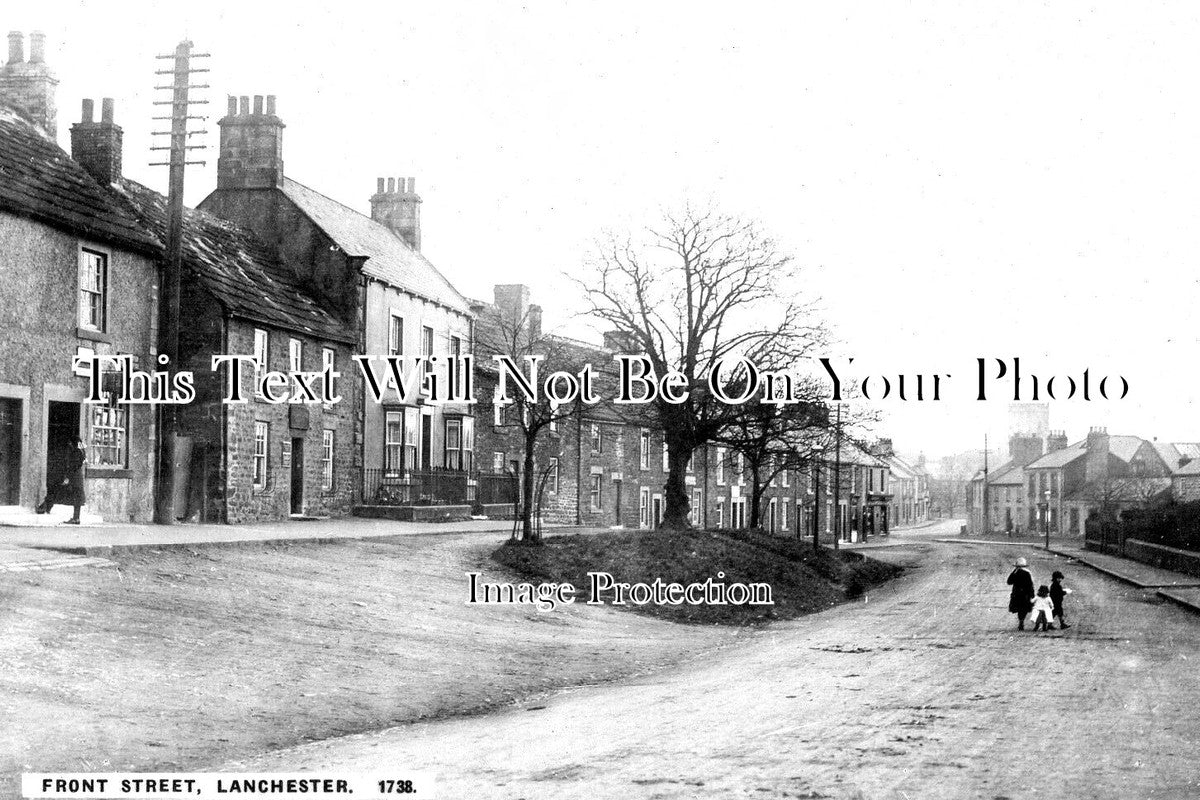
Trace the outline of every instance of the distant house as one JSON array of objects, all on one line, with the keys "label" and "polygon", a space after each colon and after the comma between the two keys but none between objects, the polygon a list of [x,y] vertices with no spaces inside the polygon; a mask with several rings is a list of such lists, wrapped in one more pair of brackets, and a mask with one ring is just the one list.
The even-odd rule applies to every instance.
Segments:
[{"label": "distant house", "polygon": [[[256,96],[252,108],[248,97],[229,98],[228,114],[222,118],[217,188],[200,205],[201,209],[245,226],[270,245],[297,271],[297,280],[355,336],[357,353],[372,356],[402,355],[410,367],[413,356],[446,358],[471,352],[473,318],[467,301],[420,251],[420,201],[413,179],[379,179],[368,217],[284,175],[282,142],[283,122],[275,113],[275,98]],[[362,501],[369,504],[382,494],[410,506],[453,505],[462,513],[473,499],[474,417],[468,404],[428,404],[424,395],[400,399],[391,387],[379,403],[363,395],[358,463],[363,472]]]},{"label": "distant house", "polygon": [[47,472],[78,435],[87,446],[87,510],[111,521],[148,521],[153,517],[156,431],[152,407],[85,403],[90,372],[73,366],[75,356],[129,354],[144,368],[154,368],[159,241],[55,142],[54,79],[45,63],[42,38],[34,35],[29,61],[25,62],[21,34],[10,34],[9,60],[0,71],[0,272],[5,290],[0,316],[4,346],[0,351],[0,505],[34,506],[44,497]]},{"label": "distant house", "polygon": [[[1043,440],[1037,434],[1017,433],[1009,437],[1009,460],[988,470],[985,493],[984,470],[979,470],[967,484],[968,532],[973,533],[989,533],[999,531],[1017,533],[1031,528],[1024,488],[1027,466],[1043,457]],[[1045,445],[1052,453],[1066,447],[1066,436],[1060,432],[1050,432]]]},{"label": "distant house", "polygon": [[1171,477],[1173,494],[1178,501],[1185,502],[1200,501],[1200,459],[1195,459],[1186,462],[1172,473]]},{"label": "distant house", "polygon": [[1139,437],[1124,435],[1108,435],[1106,428],[1092,428],[1086,439],[1050,453],[1027,466],[1025,492],[1031,529],[1082,536],[1087,517],[1098,510],[1117,513],[1126,508],[1146,503],[1170,489],[1170,470],[1153,444]]},{"label": "distant house", "polygon": [[893,496],[889,505],[891,519],[890,523],[891,527],[909,526],[921,523],[928,519],[929,505],[929,477],[923,463],[919,466],[910,463],[896,454],[892,448],[890,440],[884,439],[876,447],[876,454],[886,462],[889,468]]}]

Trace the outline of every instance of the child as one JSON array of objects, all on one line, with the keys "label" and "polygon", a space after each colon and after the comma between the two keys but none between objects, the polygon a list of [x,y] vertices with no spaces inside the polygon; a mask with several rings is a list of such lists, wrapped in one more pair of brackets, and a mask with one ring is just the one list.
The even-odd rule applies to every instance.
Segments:
[{"label": "child", "polygon": [[1049,631],[1055,628],[1050,624],[1050,620],[1053,614],[1053,605],[1049,595],[1050,591],[1047,586],[1043,585],[1038,589],[1036,598],[1033,603],[1031,613],[1036,613],[1036,618],[1033,630],[1036,632],[1040,630]]},{"label": "child", "polygon": [[1063,601],[1066,595],[1071,593],[1071,590],[1062,586],[1063,574],[1059,571],[1055,571],[1052,575],[1052,582],[1049,591],[1049,595],[1053,603],[1053,616],[1058,618],[1059,628],[1064,630],[1070,627],[1065,621],[1063,606]]}]

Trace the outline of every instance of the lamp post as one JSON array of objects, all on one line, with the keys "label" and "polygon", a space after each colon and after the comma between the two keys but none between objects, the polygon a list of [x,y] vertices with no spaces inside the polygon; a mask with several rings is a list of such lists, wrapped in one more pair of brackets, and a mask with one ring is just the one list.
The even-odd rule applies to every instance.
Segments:
[{"label": "lamp post", "polygon": [[813,544],[815,552],[819,552],[819,534],[820,504],[821,500],[820,493],[820,473],[821,457],[824,450],[820,446],[813,449],[814,459],[814,502],[813,525]]},{"label": "lamp post", "polygon": [[1044,524],[1045,542],[1045,547],[1048,551],[1050,544],[1050,539],[1049,516],[1051,492],[1049,489],[1044,492],[1045,503],[1044,508],[1044,516],[1043,520]]}]

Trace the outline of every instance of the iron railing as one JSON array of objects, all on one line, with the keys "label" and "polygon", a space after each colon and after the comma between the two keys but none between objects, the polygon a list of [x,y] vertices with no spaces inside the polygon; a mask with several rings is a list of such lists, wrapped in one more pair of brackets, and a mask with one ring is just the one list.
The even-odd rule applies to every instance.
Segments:
[{"label": "iron railing", "polygon": [[518,491],[518,483],[517,476],[513,473],[479,473],[475,476],[477,481],[476,492],[477,502],[484,505],[503,504],[511,505],[516,503]]},{"label": "iron railing", "polygon": [[470,473],[463,471],[439,469],[402,471],[379,469],[364,469],[363,503],[371,505],[420,506],[449,505],[472,505],[475,501],[475,486]]}]

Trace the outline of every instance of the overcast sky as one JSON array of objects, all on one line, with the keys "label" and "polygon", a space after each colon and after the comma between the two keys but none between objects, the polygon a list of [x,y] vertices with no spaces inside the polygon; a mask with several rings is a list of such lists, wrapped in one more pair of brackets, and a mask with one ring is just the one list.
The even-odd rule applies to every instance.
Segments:
[{"label": "overcast sky", "polygon": [[[3,14],[8,30],[43,30],[59,80],[59,139],[65,146],[82,97],[113,96],[125,135],[125,174],[164,190],[165,169],[148,167],[155,60],[186,36],[210,54],[211,113],[221,115],[226,94],[275,94],[285,123],[284,154],[287,175],[366,213],[377,176],[415,176],[423,200],[423,249],[465,295],[488,298],[494,282],[528,282],[552,325],[581,335],[576,296],[560,274],[577,268],[598,231],[636,227],[687,198],[716,201],[724,211],[759,218],[806,270],[806,283],[842,341],[833,353],[854,356],[880,373],[950,373],[943,403],[885,403],[897,448],[933,456],[979,445],[985,430],[1003,436],[1007,406],[975,402],[974,357],[1018,357],[1029,375],[1125,375],[1133,389],[1121,402],[1056,402],[1050,423],[1079,439],[1091,424],[1149,438],[1200,441],[1197,323],[1200,186],[1200,24],[1194,4],[876,3],[412,3],[264,4],[214,1],[176,6],[69,2],[22,3]],[[216,117],[208,123],[209,166],[188,170],[188,203],[197,203],[215,186]]]}]

